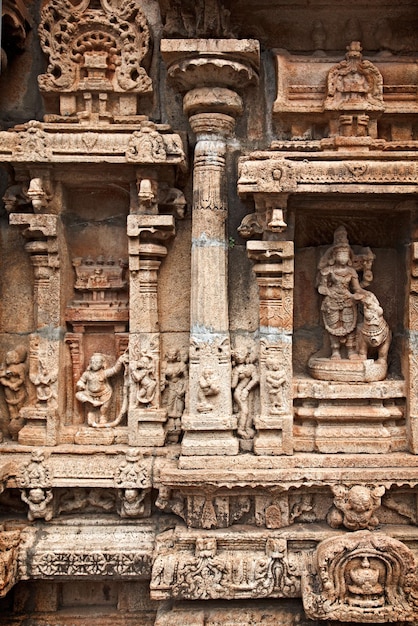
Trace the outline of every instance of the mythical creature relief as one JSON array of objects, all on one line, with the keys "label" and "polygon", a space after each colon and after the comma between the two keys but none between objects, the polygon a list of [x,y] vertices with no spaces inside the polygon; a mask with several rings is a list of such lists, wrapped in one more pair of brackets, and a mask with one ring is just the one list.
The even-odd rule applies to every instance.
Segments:
[{"label": "mythical creature relief", "polygon": [[[355,255],[349,244],[345,227],[341,226],[335,231],[333,245],[324,253],[318,265],[318,291],[323,297],[321,308],[322,317],[331,347],[331,356],[327,359],[314,355],[309,362],[309,371],[313,377],[325,380],[364,381],[384,380],[387,372],[387,356],[391,339],[391,335],[388,325],[383,317],[383,310],[374,294],[365,289],[373,279],[371,268],[374,256],[370,249],[366,248],[361,254]],[[377,360],[370,360],[372,349],[379,351]]]},{"label": "mythical creature relief", "polygon": [[50,522],[54,515],[54,508],[52,486],[52,481],[49,468],[46,462],[45,455],[42,450],[34,450],[31,456],[31,460],[23,466],[17,478],[17,483],[21,492],[21,498],[28,506],[28,518],[30,522],[36,519],[43,519]]},{"label": "mythical creature relief", "polygon": [[358,530],[367,529],[372,530],[378,526],[379,520],[375,513],[381,504],[381,498],[385,492],[385,487],[381,486],[376,486],[370,487],[359,485],[348,487],[341,485],[336,485],[331,488],[334,494],[334,504],[327,515],[327,522],[333,528],[338,528],[343,526],[349,530]]},{"label": "mythical creature relief", "polygon": [[151,490],[151,482],[149,466],[142,456],[139,450],[135,449],[130,449],[126,454],[126,458],[117,469],[114,479],[114,483],[118,490],[117,510],[121,518],[130,518],[143,517],[150,514],[150,499],[147,497]]}]

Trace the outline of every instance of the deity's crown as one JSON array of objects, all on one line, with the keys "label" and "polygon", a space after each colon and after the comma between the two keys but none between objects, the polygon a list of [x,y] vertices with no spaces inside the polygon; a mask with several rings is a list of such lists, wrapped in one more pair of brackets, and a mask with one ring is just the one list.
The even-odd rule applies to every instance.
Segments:
[{"label": "deity's crown", "polygon": [[345,227],[341,226],[336,229],[334,233],[334,237],[333,246],[344,247],[349,247],[349,243],[347,235],[347,231]]}]

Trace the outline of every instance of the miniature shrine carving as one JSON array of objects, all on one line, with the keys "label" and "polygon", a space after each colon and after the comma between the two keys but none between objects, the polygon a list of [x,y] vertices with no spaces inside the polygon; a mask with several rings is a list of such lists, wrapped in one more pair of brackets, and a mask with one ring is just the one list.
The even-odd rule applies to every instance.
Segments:
[{"label": "miniature shrine carving", "polygon": [[[59,110],[51,119],[63,121],[70,119],[107,122],[117,118],[126,119],[137,114],[137,95],[152,91],[151,80],[141,64],[149,49],[149,32],[147,22],[138,3],[126,1],[116,8],[104,0],[97,6],[93,3],[80,2],[77,8],[65,0],[48,3],[42,11],[42,19],[39,31],[42,48],[49,57],[47,73],[39,76],[39,88],[48,96],[58,96],[60,101]],[[78,19],[73,19],[76,10]]]}]

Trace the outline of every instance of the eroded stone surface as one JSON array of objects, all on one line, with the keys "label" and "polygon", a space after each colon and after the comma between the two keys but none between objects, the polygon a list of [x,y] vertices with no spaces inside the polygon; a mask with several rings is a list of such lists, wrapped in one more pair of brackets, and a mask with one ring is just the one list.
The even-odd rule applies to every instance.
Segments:
[{"label": "eroded stone surface", "polygon": [[418,620],[417,269],[417,11],[413,3],[300,4],[211,1],[102,0],[26,2],[3,2],[2,59],[0,82],[1,246],[0,386],[0,624],[143,624],[204,626],[343,623],[414,623]]}]

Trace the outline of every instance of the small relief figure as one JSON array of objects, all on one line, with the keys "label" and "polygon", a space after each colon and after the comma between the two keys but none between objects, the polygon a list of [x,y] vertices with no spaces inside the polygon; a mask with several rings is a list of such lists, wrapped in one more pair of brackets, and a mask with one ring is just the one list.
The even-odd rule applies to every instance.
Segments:
[{"label": "small relief figure", "polygon": [[6,352],[5,361],[0,367],[0,382],[4,389],[5,400],[8,406],[9,418],[8,433],[13,440],[17,440],[18,434],[24,425],[24,418],[20,416],[20,411],[23,407],[28,397],[27,390],[27,376],[28,370],[26,360],[27,353],[25,348],[20,346],[13,350]]},{"label": "small relief figure", "polygon": [[366,295],[362,298],[363,310],[363,321],[358,327],[357,339],[358,349],[358,354],[360,359],[367,359],[369,349],[377,349],[378,355],[376,363],[386,365],[388,352],[391,342],[392,334],[386,321],[383,316],[383,311],[376,296],[371,292],[366,292]]},{"label": "small relief figure", "polygon": [[259,377],[256,365],[255,366],[256,358],[251,353],[251,348],[242,346],[233,352],[233,364],[231,385],[233,392],[233,398],[236,404],[238,411],[237,415],[238,423],[237,434],[243,439],[253,439],[255,432],[252,427],[253,419],[250,410],[250,393],[259,383]]},{"label": "small relief figure", "polygon": [[364,556],[362,559],[354,560],[347,569],[348,583],[348,601],[350,605],[368,608],[383,606],[385,602],[384,593],[384,589],[379,579],[385,572],[377,560]]},{"label": "small relief figure", "polygon": [[120,517],[125,518],[133,518],[142,516],[145,508],[144,501],[145,495],[149,491],[135,488],[118,489],[119,500],[117,506]]},{"label": "small relief figure", "polygon": [[77,390],[76,397],[80,402],[90,404],[92,408],[88,410],[87,417],[87,422],[89,426],[96,427],[109,427],[115,423],[108,421],[108,412],[113,392],[109,379],[120,371],[123,365],[126,361],[126,356],[122,355],[111,368],[106,368],[106,356],[100,353],[95,353],[92,356],[88,367],[77,383]]},{"label": "small relief figure", "polygon": [[341,485],[337,485],[332,488],[334,495],[334,505],[327,514],[327,523],[333,528],[338,528],[343,526],[349,530],[361,530],[366,529],[373,530],[380,522],[374,512],[381,506],[381,498],[385,491],[384,486],[379,486],[370,488],[366,486],[356,485],[350,488]]},{"label": "small relief figure", "polygon": [[134,401],[136,407],[149,408],[151,407],[155,398],[157,386],[156,371],[156,367],[154,359],[150,355],[142,354],[138,360],[135,360],[130,363],[130,373],[132,381],[136,384],[136,391]]},{"label": "small relief figure", "polygon": [[358,358],[356,350],[356,333],[358,301],[369,293],[361,287],[358,275],[353,266],[353,259],[354,255],[347,238],[347,231],[342,225],[334,232],[334,244],[322,257],[318,266],[318,292],[324,296],[321,308],[324,324],[329,335],[331,347],[331,359],[341,359],[341,347],[346,346],[347,355],[350,360]]},{"label": "small relief figure", "polygon": [[270,414],[281,414],[285,411],[284,390],[284,386],[287,380],[285,371],[281,366],[280,362],[275,357],[268,357],[266,360],[266,366],[267,370],[266,375],[266,383],[269,396]]},{"label": "small relief figure", "polygon": [[55,388],[55,384],[58,376],[56,371],[50,372],[42,361],[39,361],[38,373],[30,376],[30,379],[36,388],[37,404],[38,408],[48,407],[49,408],[56,408],[57,404],[57,393]]},{"label": "small relief figure", "polygon": [[179,350],[169,350],[166,355],[166,359],[162,365],[161,390],[163,392],[163,405],[167,407],[168,422],[167,427],[168,441],[172,443],[177,443],[179,439],[181,430],[180,425],[185,406],[185,399],[187,387],[188,372],[187,365],[187,358],[182,357]]},{"label": "small relief figure", "polygon": [[52,490],[38,487],[21,490],[21,500],[29,505],[28,517],[29,521],[33,521],[36,519],[43,519],[46,521],[50,521],[53,517],[53,503],[52,505],[53,495]]},{"label": "small relief figure", "polygon": [[199,380],[198,398],[197,411],[201,413],[211,412],[214,408],[212,401],[219,395],[220,391],[219,381],[218,377],[213,369],[209,367],[203,368],[202,374]]}]

